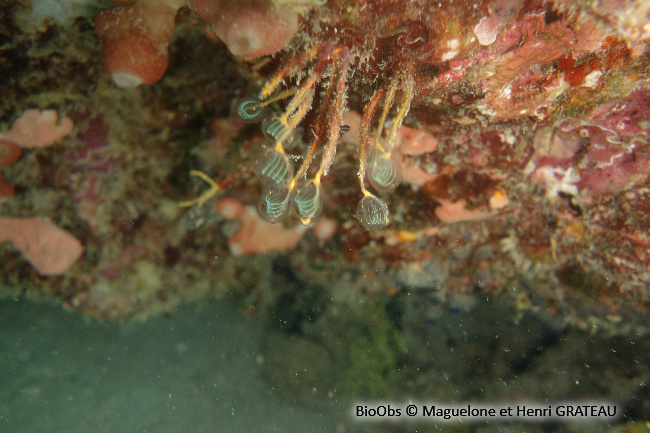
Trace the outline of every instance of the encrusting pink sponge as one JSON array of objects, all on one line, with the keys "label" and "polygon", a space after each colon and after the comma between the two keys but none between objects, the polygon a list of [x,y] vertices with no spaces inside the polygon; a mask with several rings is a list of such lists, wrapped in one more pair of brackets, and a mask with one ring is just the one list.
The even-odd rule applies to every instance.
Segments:
[{"label": "encrusting pink sponge", "polygon": [[64,274],[83,252],[83,246],[72,234],[58,227],[46,219],[40,218],[22,218],[0,217],[0,243],[11,241],[15,246],[41,275],[48,276],[55,276]]}]

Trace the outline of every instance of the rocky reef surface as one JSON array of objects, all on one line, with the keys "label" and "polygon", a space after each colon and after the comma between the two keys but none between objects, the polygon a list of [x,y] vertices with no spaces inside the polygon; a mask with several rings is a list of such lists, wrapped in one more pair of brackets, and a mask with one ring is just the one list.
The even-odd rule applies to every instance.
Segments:
[{"label": "rocky reef surface", "polygon": [[[581,389],[534,386],[536,372],[516,391],[490,390],[496,383],[457,380],[454,396],[441,391],[438,351],[468,350],[460,357],[483,372],[495,355],[503,374],[515,375],[546,355],[550,340],[567,351],[579,344],[603,344],[638,357],[642,347],[622,349],[623,339],[641,344],[649,329],[650,239],[649,140],[650,120],[649,8],[644,1],[590,2],[499,0],[473,2],[331,0],[327,1],[142,1],[84,4],[74,18],[56,19],[28,1],[10,2],[1,18],[0,193],[0,282],[5,296],[51,299],[90,318],[130,320],[171,313],[181,304],[212,296],[233,298],[246,314],[272,311],[269,352],[293,350],[302,361],[327,360],[344,373],[333,381],[338,392],[354,398],[414,394],[451,400],[470,399],[480,387],[486,400],[530,395],[540,398],[582,397]],[[647,371],[642,369],[598,392],[624,403],[632,420],[648,418]],[[503,360],[498,335],[526,328],[521,349]],[[313,377],[280,387],[279,376],[268,379],[286,393],[308,394]],[[596,336],[579,343],[565,335]],[[461,325],[473,328],[469,334],[458,333]]]}]

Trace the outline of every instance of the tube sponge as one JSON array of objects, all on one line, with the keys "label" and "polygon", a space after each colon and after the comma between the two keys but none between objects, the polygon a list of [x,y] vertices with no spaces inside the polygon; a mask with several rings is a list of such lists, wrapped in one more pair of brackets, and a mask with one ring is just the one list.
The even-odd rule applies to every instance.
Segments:
[{"label": "tube sponge", "polygon": [[[220,38],[228,47],[233,54],[246,58],[254,58],[271,54],[283,48],[298,29],[298,15],[285,6],[276,6],[272,0],[138,0],[134,4],[121,6],[102,12],[94,18],[95,29],[102,43],[104,65],[118,87],[131,88],[143,84],[153,83],[161,79],[167,68],[169,60],[168,48],[174,28],[174,23],[177,12],[181,7],[188,6],[198,14],[208,25],[209,32]],[[122,4],[122,1],[115,0],[112,2]]]},{"label": "tube sponge", "polygon": [[270,0],[188,0],[189,5],[209,26],[213,33],[223,41],[234,55],[249,59],[272,54],[282,49],[298,30],[298,17],[296,13],[284,6],[277,6]]},{"label": "tube sponge", "polygon": [[124,6],[105,11],[95,17],[94,24],[103,47],[103,58],[106,69],[112,77],[117,86],[124,88],[136,87],[141,84],[148,84],[158,81],[164,74],[168,65],[168,47],[173,33],[175,17],[178,9],[184,5],[184,0],[168,0],[164,1],[148,0],[141,0],[136,4],[130,7]]}]

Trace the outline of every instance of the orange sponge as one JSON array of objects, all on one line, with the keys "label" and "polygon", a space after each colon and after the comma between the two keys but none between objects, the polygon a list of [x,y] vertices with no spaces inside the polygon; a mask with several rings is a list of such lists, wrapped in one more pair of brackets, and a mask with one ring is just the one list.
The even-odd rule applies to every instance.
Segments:
[{"label": "orange sponge", "polygon": [[153,0],[142,0],[132,6],[123,6],[105,11],[96,16],[94,22],[96,30],[103,47],[103,58],[105,67],[118,87],[131,88],[143,84],[149,84],[160,80],[167,69],[169,58],[168,47],[173,33],[175,17],[178,9],[184,5],[184,1],[180,0],[157,1]]}]

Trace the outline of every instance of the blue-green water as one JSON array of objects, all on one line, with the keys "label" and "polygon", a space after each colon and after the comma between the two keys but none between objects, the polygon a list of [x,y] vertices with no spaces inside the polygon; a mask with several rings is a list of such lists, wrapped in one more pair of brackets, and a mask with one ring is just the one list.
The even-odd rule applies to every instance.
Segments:
[{"label": "blue-green water", "polygon": [[260,374],[263,358],[258,349],[261,320],[244,317],[227,302],[211,302],[182,308],[169,318],[155,317],[145,323],[119,324],[91,323],[58,307],[6,300],[0,302],[0,433],[43,432],[75,433],[166,432],[291,432],[336,431],[333,414],[302,408],[277,399],[268,393]]}]

